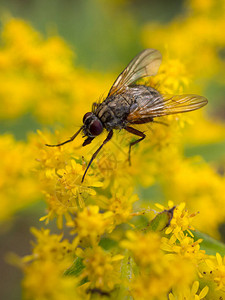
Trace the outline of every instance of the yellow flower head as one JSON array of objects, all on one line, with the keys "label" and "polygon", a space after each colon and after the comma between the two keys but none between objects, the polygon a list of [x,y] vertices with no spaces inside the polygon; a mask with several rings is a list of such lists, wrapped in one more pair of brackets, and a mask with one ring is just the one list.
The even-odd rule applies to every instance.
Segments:
[{"label": "yellow flower head", "polygon": [[41,262],[37,261],[29,265],[26,265],[24,269],[25,277],[22,282],[22,284],[24,291],[24,296],[26,299],[49,300],[73,300],[74,298],[78,300],[85,299],[79,296],[77,287],[78,281],[76,277],[66,277],[62,276],[62,269],[60,265],[56,262],[50,260],[46,260]]},{"label": "yellow flower head", "polygon": [[207,259],[206,262],[208,266],[210,269],[210,273],[216,285],[216,290],[223,290],[225,293],[225,257],[222,258],[220,254],[218,253],[217,252],[216,257],[211,257],[211,259]]},{"label": "yellow flower head", "polygon": [[148,270],[141,268],[140,274],[135,276],[132,281],[130,285],[131,293],[135,299],[166,299],[172,287],[174,286],[178,287],[179,291],[182,291],[188,287],[195,277],[194,266],[188,260],[174,256],[173,257],[167,256],[162,256],[159,264],[158,260],[158,269],[156,265],[154,269],[148,269]]},{"label": "yellow flower head", "polygon": [[96,245],[99,240],[102,234],[111,230],[113,222],[113,214],[110,212],[101,213],[98,206],[88,206],[83,209],[83,211],[78,212],[77,216],[74,221],[74,225],[73,223],[71,224],[74,228],[75,229],[71,232],[78,234],[74,241],[74,246],[76,247],[79,242],[83,239],[88,240],[91,245]]},{"label": "yellow flower head", "polygon": [[36,237],[37,241],[36,243],[33,243],[33,254],[30,256],[26,256],[23,261],[29,261],[36,260],[40,261],[51,260],[54,262],[59,262],[57,263],[63,262],[65,268],[65,264],[70,264],[72,260],[73,257],[72,248],[70,244],[67,240],[62,240],[62,234],[60,235],[52,234],[51,236],[49,229],[45,229],[39,230],[32,228],[31,230],[34,236]]},{"label": "yellow flower head", "polygon": [[[192,220],[193,217],[196,216],[196,212],[195,214],[190,214],[185,208],[186,204],[184,203],[182,203],[175,207],[173,214],[173,217],[168,227],[165,232],[166,234],[170,234],[171,233],[177,238],[179,238],[179,234],[181,234],[185,231],[189,231],[188,232],[191,236],[192,234],[190,230],[190,229],[194,229],[191,224]],[[169,201],[168,205],[170,209],[171,208],[174,206],[174,205],[172,201]],[[165,209],[162,205],[158,204],[156,206],[164,210]]]},{"label": "yellow flower head", "polygon": [[103,186],[101,182],[95,180],[95,177],[87,176],[84,183],[80,183],[83,175],[84,169],[81,164],[77,163],[73,160],[71,160],[69,165],[65,166],[65,168],[57,170],[58,180],[56,188],[57,195],[61,200],[62,203],[68,206],[77,206],[84,207],[84,200],[90,195],[96,195],[96,191],[90,187],[98,187]]},{"label": "yellow flower head", "polygon": [[161,248],[160,250],[161,244],[161,238],[158,234],[154,232],[150,232],[146,234],[141,233],[137,232],[129,231],[127,233],[127,240],[123,240],[121,243],[121,246],[126,249],[129,249],[133,255],[134,259],[136,263],[143,267],[147,267],[150,265],[155,264],[161,259],[162,255]]},{"label": "yellow flower head", "polygon": [[34,180],[33,175],[33,171],[35,164],[33,157],[33,153],[30,147],[24,142],[16,141],[12,135],[6,134],[1,136],[0,137],[0,158],[1,156],[0,165],[0,196],[1,200],[0,203],[0,222],[5,221],[10,218],[17,211],[37,200],[41,196],[40,190],[40,186],[39,182]]},{"label": "yellow flower head", "polygon": [[[32,227],[32,233],[36,236],[37,242],[33,244],[33,253],[29,256],[25,256],[22,260],[22,267],[26,276],[25,277],[22,284],[25,291],[25,295],[27,298],[49,300],[60,300],[64,299],[68,300],[72,300],[75,295],[77,295],[77,291],[76,287],[78,283],[77,277],[63,277],[62,275],[64,272],[72,263],[74,256],[71,245],[67,240],[62,240],[62,235],[50,234],[50,230],[38,230]],[[79,299],[78,295],[75,299]]]},{"label": "yellow flower head", "polygon": [[205,258],[205,251],[201,250],[200,249],[200,243],[203,241],[200,239],[194,242],[194,239],[182,233],[180,233],[178,240],[175,240],[173,235],[170,239],[166,238],[167,237],[162,238],[162,249],[171,253],[175,253],[183,257],[189,258],[194,260],[197,261],[202,259]]},{"label": "yellow flower head", "polygon": [[133,203],[137,201],[138,200],[138,196],[137,194],[133,194],[133,188],[131,187],[127,187],[127,181],[125,180],[119,184],[119,182],[115,181],[114,184],[111,184],[111,196],[112,194],[111,198],[103,196],[98,198],[96,202],[99,206],[105,210],[111,211],[113,214],[113,218],[115,225],[128,222],[132,217],[133,209]]},{"label": "yellow flower head", "polygon": [[105,290],[112,290],[120,281],[120,269],[121,259],[124,257],[121,255],[115,255],[113,256],[109,253],[105,251],[100,247],[96,247],[92,248],[88,248],[85,250],[77,249],[77,256],[83,258],[83,263],[85,267],[83,272],[80,277],[83,278],[87,277],[90,282],[90,288],[97,288]]},{"label": "yellow flower head", "polygon": [[192,288],[186,288],[185,290],[177,292],[175,290],[174,292],[169,294],[169,300],[174,300],[179,299],[179,300],[183,299],[196,300],[206,299],[205,297],[207,294],[209,290],[209,288],[210,287],[206,286],[199,292],[199,281],[195,281],[191,287]]}]

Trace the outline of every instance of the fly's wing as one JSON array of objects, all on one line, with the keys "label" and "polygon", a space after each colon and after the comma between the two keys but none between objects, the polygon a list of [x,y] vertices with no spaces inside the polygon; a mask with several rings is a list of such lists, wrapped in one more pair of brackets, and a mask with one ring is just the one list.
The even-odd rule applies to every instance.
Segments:
[{"label": "fly's wing", "polygon": [[207,99],[201,96],[189,94],[183,95],[160,95],[159,95],[150,99],[146,97],[137,102],[137,106],[130,113],[127,118],[129,123],[141,122],[141,120],[148,118],[152,118],[168,115],[187,112],[195,110],[200,108],[204,106],[208,103]]},{"label": "fly's wing", "polygon": [[144,77],[156,75],[160,66],[162,58],[161,54],[158,50],[152,49],[145,49],[136,56],[128,65],[124,70],[118,77],[111,88],[107,97],[111,96],[115,94],[119,94],[123,92],[132,84],[139,79],[143,78]]}]

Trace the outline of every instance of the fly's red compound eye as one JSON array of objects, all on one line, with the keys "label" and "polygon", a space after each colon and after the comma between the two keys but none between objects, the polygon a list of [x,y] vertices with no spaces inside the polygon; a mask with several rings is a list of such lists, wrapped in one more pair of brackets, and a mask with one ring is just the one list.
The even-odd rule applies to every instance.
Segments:
[{"label": "fly's red compound eye", "polygon": [[91,115],[92,115],[92,112],[87,112],[83,117],[83,124],[87,118]]},{"label": "fly's red compound eye", "polygon": [[94,136],[96,136],[102,133],[103,129],[103,127],[100,121],[98,120],[96,120],[92,122],[90,126],[90,130],[89,128],[91,134]]}]

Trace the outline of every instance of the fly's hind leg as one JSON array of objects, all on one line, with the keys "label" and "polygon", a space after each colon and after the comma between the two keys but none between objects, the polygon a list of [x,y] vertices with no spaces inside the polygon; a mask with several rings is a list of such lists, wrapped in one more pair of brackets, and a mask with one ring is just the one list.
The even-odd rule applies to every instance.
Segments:
[{"label": "fly's hind leg", "polygon": [[131,133],[140,137],[141,137],[141,138],[135,141],[130,143],[129,147],[129,151],[128,156],[129,165],[131,165],[130,152],[131,154],[131,147],[136,144],[143,140],[146,136],[144,133],[136,129],[129,126],[128,126],[124,128],[126,129],[126,130]]}]

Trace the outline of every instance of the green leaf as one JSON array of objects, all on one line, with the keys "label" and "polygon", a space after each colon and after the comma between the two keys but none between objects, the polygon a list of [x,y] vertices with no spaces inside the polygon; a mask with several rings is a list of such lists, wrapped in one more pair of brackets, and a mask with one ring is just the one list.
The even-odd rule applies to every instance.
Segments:
[{"label": "green leaf", "polygon": [[64,272],[64,276],[76,276],[80,275],[80,274],[84,268],[84,266],[81,258],[77,257],[74,261],[71,267],[69,268]]},{"label": "green leaf", "polygon": [[225,244],[209,236],[208,235],[198,231],[192,231],[193,235],[194,235],[195,239],[203,239],[203,240],[200,245],[201,249],[206,251],[206,254],[210,255],[214,255],[218,252],[221,256],[225,255]]},{"label": "green leaf", "polygon": [[129,283],[135,276],[136,273],[137,275],[137,267],[130,255],[130,252],[127,250],[125,250],[124,254],[123,252],[124,258],[121,262],[121,281],[122,281],[118,290],[117,289],[117,293],[113,299],[120,299],[129,300],[133,299],[129,294],[128,289]]},{"label": "green leaf", "polygon": [[102,248],[106,250],[110,250],[112,248],[116,248],[114,247],[118,246],[118,242],[109,238],[102,238],[99,244]]}]

